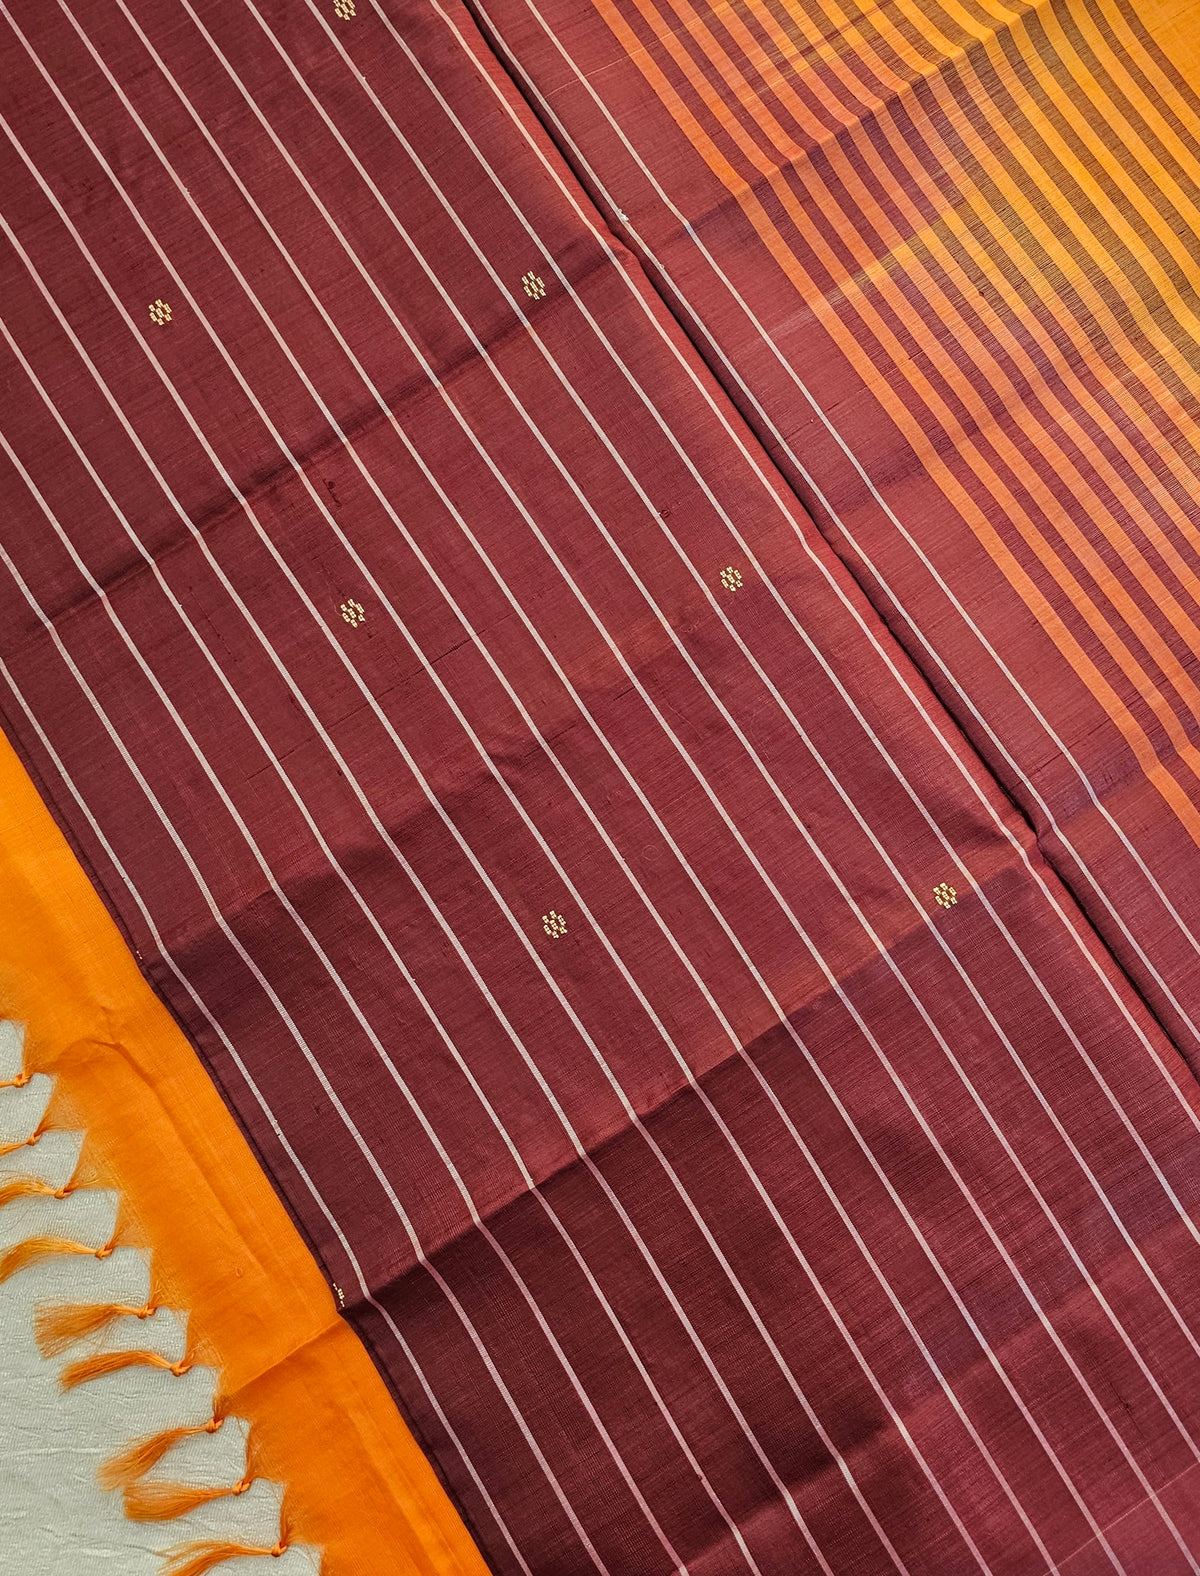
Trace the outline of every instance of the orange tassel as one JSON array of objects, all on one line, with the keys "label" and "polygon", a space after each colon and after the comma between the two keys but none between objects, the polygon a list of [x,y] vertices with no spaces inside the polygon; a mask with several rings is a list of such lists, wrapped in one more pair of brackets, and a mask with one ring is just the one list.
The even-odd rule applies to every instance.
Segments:
[{"label": "orange tassel", "polygon": [[123,1452],[103,1463],[98,1470],[97,1477],[101,1487],[110,1491],[129,1488],[148,1471],[177,1443],[186,1437],[203,1433],[214,1433],[223,1425],[224,1417],[215,1411],[213,1416],[206,1424],[172,1428],[136,1441]]},{"label": "orange tassel", "polygon": [[0,1146],[0,1157],[13,1153],[24,1147],[31,1147],[37,1144],[45,1132],[49,1130],[49,1125],[43,1120],[27,1139],[20,1141]]},{"label": "orange tassel", "polygon": [[67,1391],[82,1383],[135,1366],[149,1366],[180,1376],[193,1366],[187,1358],[174,1362],[158,1353],[142,1349],[131,1349],[97,1353],[68,1365],[60,1376],[60,1386]]},{"label": "orange tassel", "polygon": [[35,1315],[35,1338],[43,1358],[59,1355],[71,1345],[87,1336],[98,1332],[119,1317],[129,1316],[144,1320],[157,1312],[156,1304],[148,1303],[140,1307],[110,1304],[77,1304],[47,1305],[39,1308]]},{"label": "orange tassel", "polygon": [[283,1555],[290,1545],[282,1539],[274,1547],[268,1548],[237,1543],[197,1542],[178,1546],[166,1552],[167,1563],[162,1576],[203,1576],[225,1560],[249,1556],[268,1556],[277,1558]]},{"label": "orange tassel", "polygon": [[40,1179],[26,1176],[15,1176],[0,1184],[0,1208],[21,1197],[43,1196],[59,1199],[64,1198],[74,1191],[73,1186],[69,1184],[57,1189]]},{"label": "orange tassel", "polygon": [[11,1088],[20,1088],[24,1087],[31,1081],[32,1073],[23,1070],[12,1079],[0,1081],[0,1089]]},{"label": "orange tassel", "polygon": [[115,1244],[111,1241],[100,1249],[59,1238],[44,1237],[27,1239],[16,1244],[0,1256],[0,1284],[21,1270],[30,1267],[45,1258],[60,1254],[77,1254],[103,1259],[111,1255]]},{"label": "orange tassel", "polygon": [[254,1479],[246,1476],[236,1484],[226,1487],[208,1487],[155,1481],[134,1483],[126,1489],[124,1497],[125,1513],[130,1519],[141,1522],[170,1520],[188,1513],[206,1503],[225,1497],[237,1497],[248,1491]]}]

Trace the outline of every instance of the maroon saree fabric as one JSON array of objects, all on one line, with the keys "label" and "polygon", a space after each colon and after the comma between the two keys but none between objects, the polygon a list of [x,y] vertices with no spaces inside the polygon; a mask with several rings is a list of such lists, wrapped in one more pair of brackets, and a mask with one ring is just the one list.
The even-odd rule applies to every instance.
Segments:
[{"label": "maroon saree fabric", "polygon": [[1107,1571],[1170,1573],[1200,1570],[1199,1094],[1176,1048],[1105,950],[1014,807],[835,554],[460,10],[444,2],[4,1],[2,356],[6,522],[0,541],[0,669],[5,723],[154,981],[192,1036],[497,1570],[530,1576]]}]

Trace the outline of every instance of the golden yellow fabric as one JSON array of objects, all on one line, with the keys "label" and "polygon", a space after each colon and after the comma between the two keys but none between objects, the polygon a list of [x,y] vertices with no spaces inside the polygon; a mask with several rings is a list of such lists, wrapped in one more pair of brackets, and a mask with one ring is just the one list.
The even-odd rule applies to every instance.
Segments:
[{"label": "golden yellow fabric", "polygon": [[84,1166],[122,1193],[126,1237],[152,1250],[156,1282],[173,1305],[186,1308],[204,1360],[219,1368],[227,1407],[252,1421],[264,1475],[283,1482],[296,1539],[324,1547],[324,1576],[486,1576],[486,1568],[360,1343],[336,1312],[331,1292],[187,1041],[139,973],[136,963],[7,742],[0,736],[0,1014],[27,1023],[26,1066],[57,1078],[54,1111],[61,1124],[85,1128]]},{"label": "golden yellow fabric", "polygon": [[1200,4],[1195,0],[1139,0],[1137,11],[1145,27],[1194,90],[1200,90]]}]

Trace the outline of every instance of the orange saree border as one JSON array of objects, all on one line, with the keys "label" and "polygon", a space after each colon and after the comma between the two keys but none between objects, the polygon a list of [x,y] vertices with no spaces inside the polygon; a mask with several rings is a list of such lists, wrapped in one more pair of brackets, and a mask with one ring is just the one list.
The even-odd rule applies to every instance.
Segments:
[{"label": "orange saree border", "polygon": [[61,1122],[86,1129],[84,1164],[121,1193],[125,1233],[153,1253],[155,1278],[189,1314],[189,1330],[219,1373],[224,1403],[253,1424],[257,1453],[271,1476],[286,1485],[288,1518],[297,1539],[323,1548],[323,1576],[363,1576],[385,1570],[421,1576],[486,1576],[485,1565],[356,1336],[337,1314],[331,1292],[188,1042],[140,974],[134,959],[7,741],[0,737],[0,1014],[26,1023],[26,1069],[57,1078],[53,1110]]}]

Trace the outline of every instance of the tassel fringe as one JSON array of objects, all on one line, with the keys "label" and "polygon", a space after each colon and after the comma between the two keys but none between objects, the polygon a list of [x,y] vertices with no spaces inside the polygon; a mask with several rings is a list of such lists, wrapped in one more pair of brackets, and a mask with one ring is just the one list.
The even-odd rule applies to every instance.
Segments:
[{"label": "tassel fringe", "polygon": [[144,1320],[158,1312],[156,1304],[149,1302],[140,1307],[116,1304],[79,1304],[45,1305],[35,1312],[35,1340],[44,1359],[59,1355],[76,1342],[105,1328],[119,1317],[128,1316]]},{"label": "tassel fringe", "polygon": [[135,1366],[150,1366],[180,1377],[194,1365],[186,1358],[174,1362],[158,1353],[143,1349],[130,1349],[97,1353],[68,1365],[60,1375],[60,1386],[67,1391],[85,1382]]},{"label": "tassel fringe", "polygon": [[0,1208],[19,1198],[39,1196],[62,1199],[74,1191],[73,1185],[69,1184],[56,1189],[52,1185],[34,1177],[15,1176],[0,1184]]},{"label": "tassel fringe", "polygon": [[216,1433],[223,1423],[225,1417],[217,1411],[206,1424],[172,1428],[136,1441],[124,1451],[101,1464],[97,1472],[97,1477],[101,1487],[109,1491],[120,1489],[127,1490],[149,1471],[176,1443],[187,1437],[204,1433]]},{"label": "tassel fringe", "polygon": [[131,1520],[142,1522],[172,1520],[212,1501],[227,1497],[239,1497],[248,1491],[254,1479],[248,1476],[229,1486],[208,1487],[156,1481],[135,1483],[126,1490],[124,1496],[125,1513]]},{"label": "tassel fringe", "polygon": [[40,1262],[46,1258],[61,1254],[91,1256],[101,1260],[110,1256],[114,1250],[115,1242],[111,1240],[108,1244],[98,1248],[60,1238],[48,1237],[29,1238],[16,1244],[0,1256],[0,1284],[22,1270]]},{"label": "tassel fringe", "polygon": [[[172,1520],[209,1502],[246,1493],[257,1478],[252,1468],[234,1485],[213,1488],[142,1479],[173,1447],[187,1437],[219,1430],[226,1419],[221,1403],[214,1401],[213,1416],[204,1424],[172,1428],[137,1440],[99,1467],[96,1478],[105,1490],[122,1490],[126,1516],[141,1523]],[[121,1316],[146,1320],[158,1312],[158,1304],[152,1299],[139,1307],[113,1303],[45,1305],[37,1309],[34,1322],[36,1342],[43,1358],[57,1356],[76,1343],[102,1331]],[[182,1543],[164,1551],[162,1576],[204,1576],[225,1561],[247,1557],[281,1557],[293,1543],[288,1517],[282,1516],[279,1541],[271,1547],[216,1540]],[[94,1353],[67,1365],[59,1377],[66,1391],[95,1378],[143,1365],[180,1377],[194,1365],[190,1356],[175,1361],[145,1348]],[[115,1251],[117,1237],[98,1248],[60,1237],[42,1236],[18,1242],[0,1255],[0,1283],[48,1258],[65,1254],[104,1260]],[[21,1198],[47,1197],[63,1200],[80,1186],[78,1174],[58,1189],[36,1177],[0,1172],[0,1208]],[[53,1125],[45,1115],[27,1139],[0,1146],[0,1159],[36,1144]],[[0,1081],[0,1090],[23,1088],[34,1076],[24,1069],[13,1078]]]},{"label": "tassel fringe", "polygon": [[210,1542],[198,1542],[179,1546],[166,1552],[167,1562],[162,1576],[203,1576],[225,1560],[249,1556],[265,1556],[280,1558],[290,1545],[282,1539],[274,1546],[269,1548],[238,1543]]},{"label": "tassel fringe", "polygon": [[23,1148],[35,1146],[44,1134],[51,1129],[49,1125],[44,1119],[26,1139],[16,1142],[0,1146],[0,1158],[16,1152]]}]

